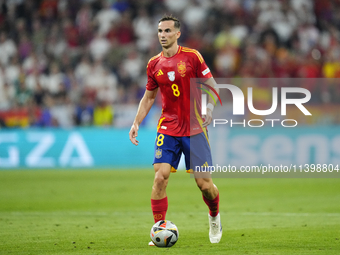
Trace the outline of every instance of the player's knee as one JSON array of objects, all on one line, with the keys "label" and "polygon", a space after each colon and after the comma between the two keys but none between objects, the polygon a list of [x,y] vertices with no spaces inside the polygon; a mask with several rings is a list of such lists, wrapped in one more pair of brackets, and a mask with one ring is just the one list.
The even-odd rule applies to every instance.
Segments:
[{"label": "player's knee", "polygon": [[211,186],[210,182],[203,179],[198,180],[196,182],[198,187],[202,192],[206,192],[206,191],[210,190]]},{"label": "player's knee", "polygon": [[166,187],[168,182],[168,179],[166,178],[162,175],[156,174],[154,181],[154,186],[159,188]]}]

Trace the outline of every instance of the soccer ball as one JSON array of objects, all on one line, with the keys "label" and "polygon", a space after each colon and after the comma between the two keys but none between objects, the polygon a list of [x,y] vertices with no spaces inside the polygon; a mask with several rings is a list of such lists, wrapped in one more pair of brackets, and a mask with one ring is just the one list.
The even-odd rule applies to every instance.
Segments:
[{"label": "soccer ball", "polygon": [[150,233],[150,236],[153,243],[158,247],[170,247],[174,245],[177,241],[179,236],[178,229],[176,225],[170,221],[166,220],[160,220],[152,226]]}]

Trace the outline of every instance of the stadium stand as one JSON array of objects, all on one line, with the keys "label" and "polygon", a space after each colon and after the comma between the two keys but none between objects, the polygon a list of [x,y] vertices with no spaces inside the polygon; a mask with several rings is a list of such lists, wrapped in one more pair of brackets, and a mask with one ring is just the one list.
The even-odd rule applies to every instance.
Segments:
[{"label": "stadium stand", "polygon": [[[5,0],[1,2],[0,15],[0,128],[25,127],[46,127],[55,126],[66,128],[74,126],[105,125],[117,127],[131,126],[131,122],[123,119],[133,115],[112,109],[107,111],[109,122],[95,115],[108,105],[112,108],[134,112],[145,89],[146,80],[145,69],[147,60],[161,51],[156,34],[157,21],[163,14],[168,13],[178,16],[182,23],[183,35],[180,39],[180,44],[197,49],[201,52],[215,77],[298,78],[340,78],[340,0],[214,0],[210,1],[198,0],[144,0],[140,1],[126,0],[39,0],[33,1],[15,0]],[[304,124],[340,124],[340,84],[333,82],[305,84],[314,96],[309,104],[321,113],[313,119],[314,123]],[[258,101],[265,102],[265,97],[259,97]],[[325,111],[332,115],[323,118]],[[151,117],[146,120],[154,121],[158,118]],[[160,98],[155,107],[160,107]]]}]

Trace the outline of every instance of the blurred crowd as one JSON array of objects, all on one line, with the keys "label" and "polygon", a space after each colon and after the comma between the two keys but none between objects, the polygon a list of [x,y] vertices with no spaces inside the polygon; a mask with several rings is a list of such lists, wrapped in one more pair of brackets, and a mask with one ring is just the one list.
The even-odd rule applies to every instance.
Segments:
[{"label": "blurred crowd", "polygon": [[[144,92],[147,79],[145,71],[148,60],[161,51],[157,36],[157,23],[163,14],[172,14],[181,20],[182,34],[179,41],[180,45],[194,48],[200,51],[215,77],[300,78],[327,78],[331,82],[321,83],[306,82],[302,85],[312,92],[312,104],[320,105],[338,104],[340,100],[340,85],[335,78],[340,78],[340,0],[146,0],[37,0],[33,1],[15,0],[0,0],[0,126],[15,127],[67,127],[95,125],[100,126],[115,125],[115,106],[119,106],[123,109],[131,105],[136,106]],[[259,100],[264,100],[260,93]]]}]

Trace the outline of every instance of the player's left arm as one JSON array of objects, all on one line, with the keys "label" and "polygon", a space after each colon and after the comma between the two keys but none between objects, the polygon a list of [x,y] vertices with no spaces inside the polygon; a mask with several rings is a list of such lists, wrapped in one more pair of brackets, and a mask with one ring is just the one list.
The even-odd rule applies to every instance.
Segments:
[{"label": "player's left arm", "polygon": [[[207,109],[204,123],[201,125],[204,127],[208,126],[212,121],[212,115],[214,108],[215,104],[218,100],[217,95],[210,89],[208,90],[212,93],[210,94],[213,95],[214,99],[210,97],[208,97]],[[216,88],[216,83],[213,77],[210,78],[204,82],[206,84],[210,86],[215,89],[218,94],[220,89]]]}]

